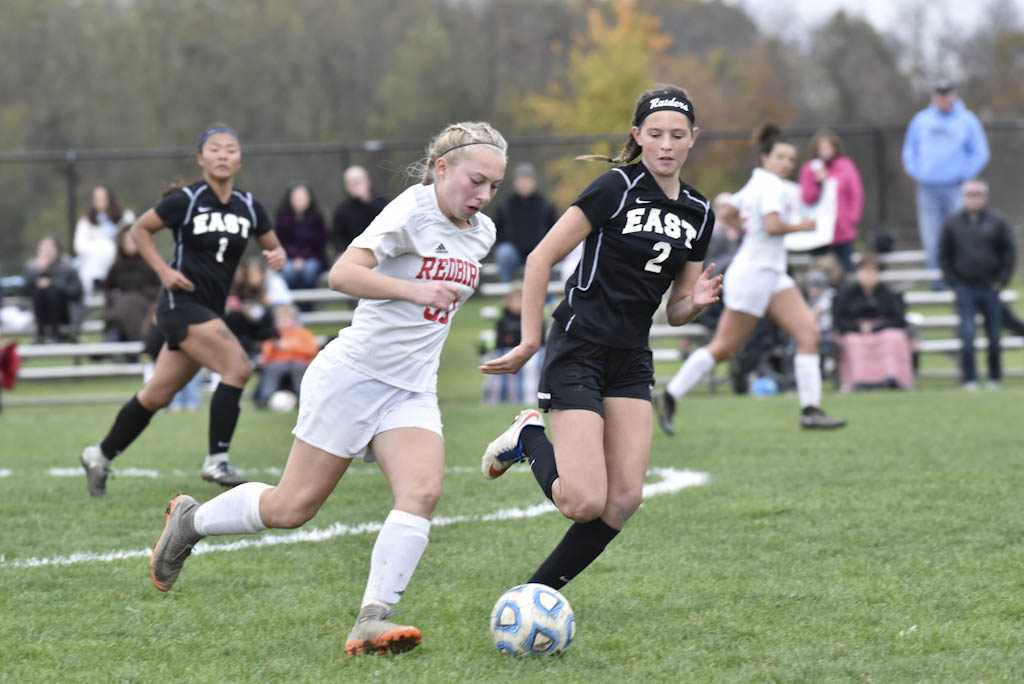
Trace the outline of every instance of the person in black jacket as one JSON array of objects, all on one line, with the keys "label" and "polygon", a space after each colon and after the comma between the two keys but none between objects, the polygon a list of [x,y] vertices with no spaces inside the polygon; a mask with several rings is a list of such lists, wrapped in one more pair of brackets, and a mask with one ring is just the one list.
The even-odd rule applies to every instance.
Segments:
[{"label": "person in black jacket", "polygon": [[833,327],[837,334],[839,380],[842,389],[888,387],[908,389],[913,386],[913,370],[911,344],[906,331],[905,306],[902,296],[879,281],[881,262],[875,254],[865,254],[857,264],[854,280],[840,288],[833,302]]},{"label": "person in black jacket", "polygon": [[346,169],[343,176],[345,191],[348,197],[337,206],[333,215],[331,237],[333,246],[339,255],[345,250],[354,238],[361,234],[388,203],[388,197],[372,195],[370,178],[363,166],[353,165]]},{"label": "person in black jacket", "polygon": [[1012,277],[1015,259],[1015,249],[1012,230],[1004,218],[987,207],[988,187],[984,181],[972,180],[963,184],[963,209],[947,219],[940,234],[939,258],[944,278],[955,291],[961,343],[960,359],[962,380],[966,390],[977,389],[974,347],[976,327],[975,318],[979,311],[984,315],[988,346],[988,388],[997,388],[1001,378],[1001,352],[999,335],[1002,324],[1002,308],[1000,293]]},{"label": "person in black jacket", "polygon": [[[37,332],[36,342],[41,343],[49,341],[74,341],[76,320],[73,308],[81,304],[84,290],[77,272],[68,259],[63,256],[60,244],[54,236],[46,235],[37,242],[36,257],[28,263],[25,275],[26,290],[32,301]],[[67,332],[62,332],[62,326],[66,326]]]},{"label": "person in black jacket", "polygon": [[513,194],[505,199],[496,210],[495,223],[497,234],[494,256],[499,268],[499,277],[502,283],[515,280],[518,268],[524,264],[526,257],[539,243],[558,218],[554,205],[537,190],[536,174],[532,164],[522,163],[515,167]]}]

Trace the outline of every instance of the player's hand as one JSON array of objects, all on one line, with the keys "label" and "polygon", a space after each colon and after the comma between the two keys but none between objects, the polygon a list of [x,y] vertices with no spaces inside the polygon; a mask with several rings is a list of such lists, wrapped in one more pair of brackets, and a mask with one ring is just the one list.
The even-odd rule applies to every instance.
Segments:
[{"label": "player's hand", "polygon": [[413,303],[427,307],[446,310],[459,299],[459,292],[457,287],[449,283],[435,282],[415,283],[410,299]]},{"label": "player's hand", "polygon": [[270,250],[263,250],[263,255],[268,264],[273,270],[278,271],[282,270],[287,260],[285,250],[280,246]]},{"label": "player's hand", "polygon": [[167,268],[159,273],[161,283],[169,290],[184,290],[190,292],[194,290],[194,284],[179,271],[175,269]]},{"label": "player's hand", "polygon": [[807,217],[798,225],[800,226],[799,231],[811,231],[815,230],[816,226],[816,222],[815,218],[811,217]]},{"label": "player's hand", "polygon": [[484,374],[512,374],[517,372],[534,354],[538,348],[520,344],[501,357],[490,360],[482,364],[479,368]]},{"label": "player's hand", "polygon": [[722,292],[722,282],[723,278],[722,274],[711,277],[714,270],[715,264],[711,263],[700,275],[694,285],[692,296],[694,306],[701,307],[705,307],[719,300]]}]

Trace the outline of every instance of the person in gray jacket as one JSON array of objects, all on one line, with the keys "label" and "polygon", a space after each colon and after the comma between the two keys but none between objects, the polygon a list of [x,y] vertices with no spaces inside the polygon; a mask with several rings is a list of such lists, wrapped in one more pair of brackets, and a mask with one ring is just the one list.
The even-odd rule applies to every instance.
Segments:
[{"label": "person in gray jacket", "polygon": [[1001,215],[987,207],[988,187],[983,180],[972,180],[964,183],[962,193],[963,209],[952,215],[943,224],[939,248],[940,263],[945,281],[955,290],[961,342],[960,362],[964,389],[977,390],[974,347],[975,319],[979,311],[983,314],[988,342],[988,388],[997,388],[1001,378],[1001,353],[999,335],[1002,324],[1002,309],[1000,293],[1012,277],[1015,259],[1015,249],[1012,229]]}]

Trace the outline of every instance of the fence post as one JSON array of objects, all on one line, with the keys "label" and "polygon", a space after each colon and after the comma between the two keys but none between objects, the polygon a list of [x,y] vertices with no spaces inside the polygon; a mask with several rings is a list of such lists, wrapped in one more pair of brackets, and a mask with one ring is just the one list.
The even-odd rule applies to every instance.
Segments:
[{"label": "fence post", "polygon": [[77,220],[77,170],[76,166],[77,162],[77,152],[73,149],[68,149],[65,153],[65,174],[67,198],[68,239],[67,246],[67,252],[74,255],[74,231]]},{"label": "fence post", "polygon": [[875,152],[875,164],[876,170],[875,175],[876,199],[876,212],[875,231],[880,230],[887,216],[887,204],[886,189],[893,184],[886,183],[886,165],[884,132],[881,127],[876,127],[873,133]]}]

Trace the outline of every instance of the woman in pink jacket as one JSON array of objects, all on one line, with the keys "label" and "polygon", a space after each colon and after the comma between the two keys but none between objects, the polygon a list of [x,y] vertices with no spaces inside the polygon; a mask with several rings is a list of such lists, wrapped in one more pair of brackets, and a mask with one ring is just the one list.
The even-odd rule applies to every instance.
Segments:
[{"label": "woman in pink jacket", "polygon": [[[804,204],[815,204],[821,196],[823,182],[830,177],[837,181],[838,201],[834,239],[832,247],[847,273],[853,272],[852,247],[857,235],[857,226],[862,216],[863,202],[863,188],[860,175],[852,159],[843,155],[838,135],[829,130],[820,130],[812,139],[810,145],[811,159],[803,164],[798,176]],[[824,248],[817,253],[824,253],[829,248]]]}]

